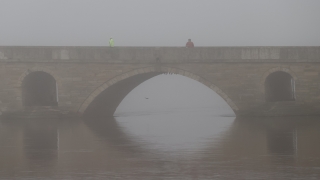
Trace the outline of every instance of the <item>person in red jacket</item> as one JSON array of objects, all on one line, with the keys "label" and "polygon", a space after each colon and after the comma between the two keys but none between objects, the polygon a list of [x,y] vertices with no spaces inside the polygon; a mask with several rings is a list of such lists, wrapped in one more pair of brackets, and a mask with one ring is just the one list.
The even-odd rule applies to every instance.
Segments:
[{"label": "person in red jacket", "polygon": [[194,47],[194,43],[190,40],[192,39],[188,39],[188,43],[187,41],[186,46],[188,48],[193,48]]}]

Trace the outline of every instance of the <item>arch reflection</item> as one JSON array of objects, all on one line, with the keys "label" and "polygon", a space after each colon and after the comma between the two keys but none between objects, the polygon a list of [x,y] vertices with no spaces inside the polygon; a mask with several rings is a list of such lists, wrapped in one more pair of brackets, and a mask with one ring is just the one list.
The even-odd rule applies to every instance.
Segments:
[{"label": "arch reflection", "polygon": [[[87,121],[78,120],[74,121],[69,120],[52,122],[40,120],[16,121],[0,121],[0,157],[1,177],[9,179],[14,176],[9,172],[15,171],[14,178],[23,178],[27,176],[31,178],[47,177],[64,178],[71,176],[75,178],[108,178],[117,176],[122,178],[133,177],[137,179],[155,177],[166,178],[181,176],[185,178],[204,179],[210,177],[218,177],[228,179],[244,178],[248,176],[255,178],[268,177],[281,177],[285,175],[290,179],[295,177],[304,178],[314,178],[318,173],[317,168],[320,162],[320,144],[318,138],[320,134],[320,123],[317,117],[289,117],[285,118],[238,118],[224,128],[224,130],[207,137],[205,142],[200,149],[187,148],[174,150],[175,153],[154,148],[149,148],[150,143],[145,141],[139,136],[134,137],[132,133],[125,128],[114,119],[91,119]],[[190,134],[195,133],[190,126],[185,126]],[[190,153],[182,153],[186,150]]]}]

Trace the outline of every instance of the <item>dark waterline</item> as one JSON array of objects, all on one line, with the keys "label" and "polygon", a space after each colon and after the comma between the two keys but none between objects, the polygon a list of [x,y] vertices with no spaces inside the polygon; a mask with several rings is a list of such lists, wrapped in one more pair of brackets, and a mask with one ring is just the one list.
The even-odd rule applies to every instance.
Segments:
[{"label": "dark waterline", "polygon": [[177,112],[175,113],[166,113],[123,116],[107,119],[68,120],[28,119],[1,121],[0,126],[0,179],[131,179],[320,179],[320,126],[319,117],[254,118],[217,117],[209,113],[185,112]]}]

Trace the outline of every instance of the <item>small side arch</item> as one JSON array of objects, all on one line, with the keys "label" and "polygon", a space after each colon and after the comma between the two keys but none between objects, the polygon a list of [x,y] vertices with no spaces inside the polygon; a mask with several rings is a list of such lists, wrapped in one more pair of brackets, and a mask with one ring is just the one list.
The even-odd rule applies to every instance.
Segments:
[{"label": "small side arch", "polygon": [[297,77],[290,69],[282,67],[275,67],[265,72],[261,80],[260,89],[261,87],[261,92],[263,92],[265,99],[265,101],[269,102],[284,101],[294,101],[296,97],[295,96],[295,85],[297,81]]},{"label": "small side arch", "polygon": [[141,68],[133,70],[129,72],[124,73],[113,78],[103,84],[93,91],[86,99],[78,109],[78,113],[83,114],[92,102],[103,92],[110,87],[122,81],[131,77],[143,74],[151,73],[155,73],[154,74],[153,76],[164,73],[169,73],[182,75],[188,77],[197,81],[205,85],[214,91],[224,99],[234,112],[236,115],[236,113],[239,109],[233,101],[228,97],[226,93],[225,93],[213,83],[199,76],[185,70],[171,67],[164,67],[166,66],[158,67],[151,66],[149,67]]},{"label": "small side arch", "polygon": [[282,71],[287,73],[291,75],[295,81],[296,83],[298,80],[298,78],[293,71],[287,68],[283,67],[279,67],[281,66],[272,68],[265,72],[261,78],[260,83],[260,91],[264,94],[265,94],[265,90],[264,85],[266,78],[271,74],[277,71]]},{"label": "small side arch", "polygon": [[56,80],[57,84],[61,84],[59,83],[61,82],[59,77],[57,76],[55,72],[49,69],[42,67],[34,67],[32,68],[31,68],[27,70],[22,74],[20,76],[17,84],[18,85],[16,86],[21,88],[23,80],[24,80],[27,75],[33,72],[41,71],[49,74]]},{"label": "small side arch", "polygon": [[57,78],[54,74],[53,72],[44,68],[34,67],[36,68],[29,69],[23,73],[20,77],[18,82],[18,86],[21,92],[21,101],[23,106],[57,106],[58,104],[58,93]]}]

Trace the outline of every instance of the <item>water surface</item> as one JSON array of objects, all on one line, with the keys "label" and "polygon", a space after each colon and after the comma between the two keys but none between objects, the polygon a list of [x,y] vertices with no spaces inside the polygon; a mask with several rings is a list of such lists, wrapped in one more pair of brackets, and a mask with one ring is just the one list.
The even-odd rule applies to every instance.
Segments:
[{"label": "water surface", "polygon": [[123,113],[114,118],[104,119],[68,120],[31,119],[9,120],[2,120],[0,124],[0,179],[158,179],[320,179],[320,123],[317,117],[258,118],[240,118],[216,116],[206,109],[181,109],[163,112]]}]

